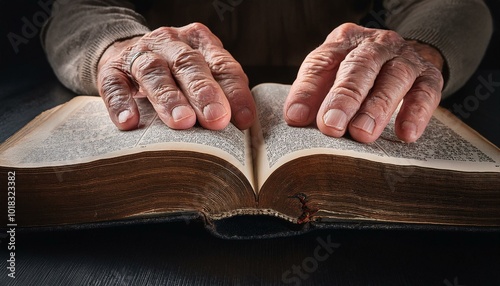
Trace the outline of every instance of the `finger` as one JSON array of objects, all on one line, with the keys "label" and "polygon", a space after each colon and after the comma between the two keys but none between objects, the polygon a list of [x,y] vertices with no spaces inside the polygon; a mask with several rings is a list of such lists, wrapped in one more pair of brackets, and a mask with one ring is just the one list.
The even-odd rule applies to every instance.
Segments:
[{"label": "finger", "polygon": [[256,114],[255,103],[250,91],[249,86],[248,79],[241,66],[230,54],[223,46],[220,40],[205,26],[199,23],[194,23],[180,29],[179,37],[193,48],[198,50],[203,56],[210,70],[213,77],[217,81],[227,98],[231,107],[232,121],[238,128],[243,129],[249,128],[253,124]]},{"label": "finger", "polygon": [[230,105],[233,123],[240,129],[247,129],[252,125],[256,117],[256,109],[254,100],[250,90],[247,76],[243,71],[239,63],[238,63],[224,51],[216,49],[206,59],[214,78],[219,84],[227,98]]},{"label": "finger", "polygon": [[200,52],[195,50],[185,43],[181,41],[172,29],[164,28],[160,28],[151,33],[149,37],[156,38],[169,39],[166,44],[162,45],[157,52],[167,60],[168,66],[178,85],[188,100],[194,110],[201,125],[208,129],[218,130],[226,127],[231,118],[231,111],[229,103],[219,85],[214,79],[208,66]]},{"label": "finger", "polygon": [[296,126],[305,126],[311,124],[314,120],[318,110],[329,89],[332,87],[340,63],[345,57],[348,51],[338,47],[333,43],[325,43],[310,53],[302,63],[296,79],[292,85],[284,105],[284,119],[289,125]]},{"label": "finger", "polygon": [[203,53],[214,78],[219,84],[227,98],[230,104],[233,123],[240,129],[248,129],[253,123],[256,116],[256,112],[255,103],[250,91],[249,86],[248,79],[241,66],[226,50],[216,46],[204,48]]},{"label": "finger", "polygon": [[412,87],[405,97],[401,108],[396,118],[395,127],[396,136],[406,142],[415,142],[422,134],[431,118],[434,111],[437,107],[441,99],[441,92],[443,85],[443,78],[441,72],[435,68],[431,67],[423,72],[415,81]]},{"label": "finger", "polygon": [[189,102],[182,92],[177,86],[171,74],[167,63],[164,59],[152,52],[145,52],[135,60],[131,68],[131,76],[135,79],[142,93],[146,95],[156,111],[160,119],[169,127],[175,129],[186,129],[192,127],[196,122],[196,115]]},{"label": "finger", "polygon": [[344,135],[347,125],[356,113],[372,87],[383,65],[393,57],[393,52],[385,45],[373,42],[368,42],[361,44],[350,52],[342,62],[339,67],[334,85],[328,93],[321,106],[318,112],[316,120],[319,129],[325,134],[336,137],[340,137]]},{"label": "finger", "polygon": [[98,75],[98,87],[99,93],[103,99],[109,113],[111,119],[116,126],[121,130],[131,130],[137,128],[139,123],[139,112],[133,96],[136,92],[136,89],[127,75],[113,64],[102,66]]},{"label": "finger", "polygon": [[299,70],[298,75],[291,88],[284,105],[284,119],[289,125],[298,126],[305,126],[311,124],[315,118],[322,102],[335,81],[336,76],[341,60],[342,62],[350,50],[355,46],[357,41],[353,37],[357,31],[364,29],[354,24],[347,23],[340,26],[330,33],[324,43],[308,55],[302,64]]},{"label": "finger", "polygon": [[407,58],[400,57],[396,57],[385,64],[382,68],[370,93],[365,100],[349,125],[349,133],[355,140],[366,143],[375,141],[381,134],[402,99],[412,86],[419,73],[419,68]]}]

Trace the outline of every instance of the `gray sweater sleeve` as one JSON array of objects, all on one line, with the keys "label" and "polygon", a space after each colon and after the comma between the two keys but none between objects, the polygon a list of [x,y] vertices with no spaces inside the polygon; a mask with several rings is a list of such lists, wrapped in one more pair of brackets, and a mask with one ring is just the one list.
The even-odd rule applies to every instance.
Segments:
[{"label": "gray sweater sleeve", "polygon": [[417,40],[430,45],[438,49],[445,59],[445,68],[444,72],[445,84],[443,91],[443,98],[453,93],[463,86],[477,68],[484,55],[493,31],[492,18],[488,8],[482,0],[425,0],[413,1],[387,0],[383,2],[387,11],[386,24],[389,28],[397,32],[406,39]]},{"label": "gray sweater sleeve", "polygon": [[[52,14],[42,30],[42,43],[48,59],[57,77],[63,84],[77,93],[84,94],[98,94],[96,84],[97,64],[104,51],[115,41],[145,34],[150,31],[146,25],[144,18],[133,10],[133,6],[129,1],[109,0],[76,0],[71,1],[56,1],[52,9]],[[61,2],[66,4],[57,4]]]},{"label": "gray sweater sleeve", "polygon": [[[42,34],[42,42],[51,66],[61,82],[77,93],[97,94],[96,82],[97,64],[105,49],[117,40],[129,38],[150,32],[143,17],[135,12],[130,1],[120,0],[75,0],[71,1],[55,1],[55,3],[63,2],[68,4],[54,4],[52,15],[44,27]],[[436,47],[445,58],[445,87],[443,91],[443,97],[452,93],[462,86],[475,70],[481,61],[492,33],[492,20],[487,6],[480,0],[385,0],[384,5],[387,11],[386,25],[408,39],[418,40]]]}]

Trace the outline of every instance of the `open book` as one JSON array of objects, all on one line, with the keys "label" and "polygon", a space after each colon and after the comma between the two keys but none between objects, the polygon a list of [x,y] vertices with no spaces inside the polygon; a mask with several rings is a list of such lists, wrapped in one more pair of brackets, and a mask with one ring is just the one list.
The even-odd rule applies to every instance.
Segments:
[{"label": "open book", "polygon": [[[0,146],[0,171],[15,184],[15,193],[1,192],[1,202],[7,202],[7,197],[15,196],[16,220],[22,227],[69,225],[168,216],[178,213],[201,212],[210,222],[240,215],[270,215],[298,224],[332,222],[375,222],[488,227],[500,225],[500,151],[445,110],[438,108],[423,136],[415,143],[404,143],[395,138],[392,121],[378,140],[371,144],[358,143],[348,138],[334,138],[323,135],[313,126],[305,128],[290,127],[282,120],[282,107],[290,86],[275,84],[262,84],[252,89],[257,104],[258,121],[250,130],[240,131],[232,125],[221,131],[212,131],[196,127],[182,131],[170,129],[164,125],[146,100],[139,100],[141,119],[140,129],[125,132],[117,130],[110,120],[100,97],[79,96],[65,104],[43,113]],[[10,223],[2,215],[3,225]]]}]

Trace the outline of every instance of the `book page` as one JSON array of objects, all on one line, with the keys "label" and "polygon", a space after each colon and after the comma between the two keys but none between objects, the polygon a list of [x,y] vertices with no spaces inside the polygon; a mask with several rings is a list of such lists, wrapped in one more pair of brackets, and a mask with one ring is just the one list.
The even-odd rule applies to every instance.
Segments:
[{"label": "book page", "polygon": [[252,178],[252,167],[249,146],[245,132],[238,129],[231,124],[222,131],[213,131],[197,126],[187,130],[173,130],[169,128],[159,119],[151,105],[146,99],[137,99],[141,117],[138,129],[129,131],[119,131],[112,122],[100,97],[79,96],[64,105],[53,112],[39,124],[29,130],[21,130],[15,141],[0,149],[1,155],[0,166],[28,167],[61,166],[87,162],[150,150],[183,150],[201,152],[221,157],[240,169],[247,177]]},{"label": "book page", "polygon": [[370,144],[359,143],[347,137],[335,138],[324,135],[315,127],[292,127],[286,124],[283,118],[283,105],[290,88],[288,85],[270,84],[262,84],[252,90],[256,101],[259,119],[259,125],[254,127],[251,131],[257,154],[257,158],[255,163],[257,186],[261,187],[268,176],[278,167],[295,158],[315,154],[329,154],[349,156],[393,164],[421,166],[425,167],[474,172],[500,172],[500,152],[496,147],[485,141],[451,115],[446,115],[442,110],[438,110],[421,138],[415,143],[406,143],[399,141],[394,133],[394,117],[378,140]]}]

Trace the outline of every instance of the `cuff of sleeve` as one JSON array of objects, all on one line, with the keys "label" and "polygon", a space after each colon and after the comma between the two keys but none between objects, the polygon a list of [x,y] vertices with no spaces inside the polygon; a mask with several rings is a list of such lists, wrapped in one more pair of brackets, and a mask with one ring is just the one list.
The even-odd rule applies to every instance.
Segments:
[{"label": "cuff of sleeve", "polygon": [[115,42],[121,40],[143,35],[151,31],[147,27],[137,22],[123,21],[117,21],[110,25],[108,25],[102,28],[102,32],[93,40],[87,49],[85,57],[79,73],[80,77],[80,81],[84,90],[87,94],[98,94],[97,83],[97,69],[99,61],[105,50]]},{"label": "cuff of sleeve", "polygon": [[434,47],[440,51],[445,61],[443,72],[445,83],[442,93],[442,99],[448,96],[463,86],[478,67],[485,52],[493,30],[491,14],[483,1],[479,0],[458,1],[448,0],[444,1],[415,1],[411,9],[395,12],[388,19],[393,29],[406,39],[416,40]]}]

